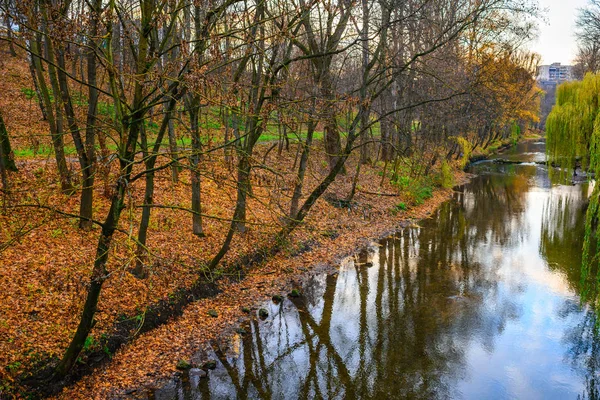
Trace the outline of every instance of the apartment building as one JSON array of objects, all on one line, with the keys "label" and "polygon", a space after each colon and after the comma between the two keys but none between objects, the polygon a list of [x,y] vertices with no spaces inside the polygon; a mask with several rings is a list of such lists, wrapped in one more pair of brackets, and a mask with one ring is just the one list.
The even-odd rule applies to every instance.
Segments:
[{"label": "apartment building", "polygon": [[573,80],[573,66],[569,65],[563,65],[560,63],[554,63],[550,65],[543,65],[538,67],[538,74],[537,79],[538,81],[555,82],[561,82],[566,81]]}]

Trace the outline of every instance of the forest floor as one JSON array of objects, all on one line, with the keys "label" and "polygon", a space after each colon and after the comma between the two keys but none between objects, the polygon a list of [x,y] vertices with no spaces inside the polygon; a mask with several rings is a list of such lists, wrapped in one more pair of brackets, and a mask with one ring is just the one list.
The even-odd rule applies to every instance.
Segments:
[{"label": "forest floor", "polygon": [[[202,161],[202,195],[205,238],[196,237],[191,231],[190,196],[190,174],[184,168],[177,183],[172,182],[170,169],[157,173],[154,203],[163,207],[153,209],[147,244],[151,253],[146,263],[150,276],[139,280],[129,272],[135,261],[135,238],[143,204],[144,184],[143,178],[131,185],[118,234],[113,243],[108,267],[111,276],[104,285],[93,331],[86,345],[86,352],[101,352],[120,322],[136,322],[142,328],[147,308],[162,301],[168,301],[181,289],[189,288],[201,277],[214,282],[219,294],[187,304],[181,315],[149,331],[140,334],[113,353],[106,349],[105,360],[95,370],[61,392],[57,397],[64,399],[121,398],[131,388],[151,387],[174,373],[178,359],[189,360],[210,341],[228,335],[247,315],[241,308],[254,308],[275,294],[284,295],[297,284],[299,276],[324,263],[334,265],[370,240],[396,228],[403,222],[426,218],[444,201],[452,197],[453,189],[441,188],[435,170],[428,179],[403,188],[389,182],[390,171],[381,162],[362,166],[356,195],[349,207],[339,207],[350,191],[357,161],[354,157],[347,162],[347,173],[338,178],[276,255],[262,262],[242,266],[243,279],[222,275],[225,270],[207,272],[203,265],[217,252],[224,238],[235,201],[235,171],[220,155]],[[18,59],[2,59],[0,71],[0,103],[15,150],[19,172],[9,175],[13,192],[9,199],[0,199],[0,287],[4,290],[0,306],[0,394],[18,391],[19,377],[35,365],[60,356],[74,333],[85,298],[100,229],[82,231],[77,228],[79,197],[61,194],[51,154],[28,154],[28,149],[49,147],[48,128],[31,93],[32,84],[26,63]],[[262,248],[270,248],[289,206],[289,193],[294,183],[298,151],[294,143],[280,154],[267,144],[259,146],[254,162],[258,165],[277,165],[276,171],[255,168],[253,175],[253,192],[248,205],[248,230],[236,236],[222,264],[232,265]],[[305,184],[307,194],[326,175],[327,169],[321,143],[316,142]],[[99,176],[95,193],[94,217],[101,221],[108,211],[110,186]],[[399,170],[408,177],[414,172],[414,160],[408,160]],[[468,175],[456,169],[454,183],[466,182]],[[114,166],[105,171],[107,183],[116,172]],[[77,175],[78,164],[72,159],[69,165]],[[92,363],[90,359],[82,358],[81,363]],[[216,317],[210,316],[208,311],[216,311]]]}]

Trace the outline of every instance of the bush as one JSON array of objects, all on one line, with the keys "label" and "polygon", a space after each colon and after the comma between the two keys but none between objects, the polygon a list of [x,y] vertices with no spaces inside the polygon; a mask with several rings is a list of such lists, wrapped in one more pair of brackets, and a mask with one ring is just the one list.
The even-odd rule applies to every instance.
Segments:
[{"label": "bush", "polygon": [[444,188],[452,188],[455,184],[451,166],[449,164],[446,160],[443,160],[441,166],[440,176],[441,186]]},{"label": "bush", "polygon": [[397,179],[392,181],[392,183],[400,189],[405,189],[409,187],[411,183],[411,179],[407,176],[399,176]]},{"label": "bush", "polygon": [[433,191],[431,187],[429,186],[421,186],[417,187],[413,194],[414,202],[417,205],[421,205],[426,200],[432,197],[433,195]]},{"label": "bush", "polygon": [[35,90],[28,88],[21,88],[21,93],[23,93],[26,97],[29,101],[30,100],[37,96]]}]

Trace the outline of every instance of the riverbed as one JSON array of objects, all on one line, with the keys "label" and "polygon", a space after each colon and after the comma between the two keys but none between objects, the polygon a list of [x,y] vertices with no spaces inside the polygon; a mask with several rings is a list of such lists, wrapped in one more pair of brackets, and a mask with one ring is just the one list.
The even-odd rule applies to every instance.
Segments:
[{"label": "riverbed", "polygon": [[336,274],[314,275],[301,290],[301,296],[264,304],[270,316],[251,320],[226,348],[215,345],[209,356],[217,362],[206,378],[200,370],[189,371],[147,395],[155,399],[224,399],[245,398],[286,399],[305,398],[352,399],[356,398],[555,399],[598,398],[599,340],[594,334],[597,313],[580,300],[580,270],[585,211],[591,183],[561,179],[540,162],[545,160],[544,141],[520,143],[497,158],[521,163],[496,163],[493,159],[475,164],[471,170],[478,175],[468,184],[456,188],[453,199],[443,204],[431,217],[377,242],[344,261]]}]

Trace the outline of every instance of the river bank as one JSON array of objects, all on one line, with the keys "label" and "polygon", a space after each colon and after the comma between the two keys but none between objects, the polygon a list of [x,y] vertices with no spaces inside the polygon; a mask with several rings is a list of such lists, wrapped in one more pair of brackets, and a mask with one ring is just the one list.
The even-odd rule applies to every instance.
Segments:
[{"label": "river bank", "polygon": [[597,315],[592,307],[581,302],[581,250],[589,183],[574,184],[549,173],[548,166],[538,162],[545,159],[545,141],[527,141],[501,155],[516,163],[481,162],[473,167],[477,174],[469,184],[457,187],[451,199],[417,225],[408,226],[375,243],[342,263],[333,273],[318,270],[309,281],[302,284],[303,296],[262,303],[270,314],[265,320],[254,319],[227,343],[215,342],[207,352],[215,361],[215,368],[204,379],[202,370],[185,371],[156,390],[129,392],[130,397],[146,399],[289,398],[542,398],[546,399],[593,398],[598,382],[598,354]]},{"label": "river bank", "polygon": [[545,137],[539,132],[527,131],[525,135],[516,142],[512,139],[507,139],[498,141],[484,149],[476,149],[469,157],[469,161],[465,169],[468,169],[470,165],[480,161],[483,161],[494,155],[499,154],[514,147],[519,143],[539,140]]},{"label": "river bank", "polygon": [[[216,284],[220,293],[213,297],[193,302],[186,307],[181,316],[153,330],[139,336],[131,343],[117,351],[108,364],[101,366],[93,373],[62,392],[56,397],[62,399],[85,398],[120,398],[127,395],[133,396],[149,389],[160,386],[160,382],[169,379],[177,370],[177,363],[182,360],[194,365],[202,365],[207,359],[194,358],[201,350],[209,348],[212,341],[228,341],[238,327],[250,317],[247,312],[256,313],[260,304],[274,296],[285,296],[292,290],[301,286],[302,281],[324,271],[334,273],[341,260],[352,254],[359,248],[404,226],[414,224],[427,217],[452,196],[453,190],[439,188],[433,192],[432,197],[420,205],[394,216],[388,212],[398,200],[383,196],[377,196],[377,204],[371,199],[370,204],[378,210],[387,210],[387,212],[374,212],[369,219],[357,218],[349,212],[338,215],[336,234],[310,243],[310,247],[298,252],[279,254],[262,264],[245,271],[245,277],[240,281],[233,279],[221,279]],[[456,181],[459,185],[468,181],[470,175],[456,172]]]}]

